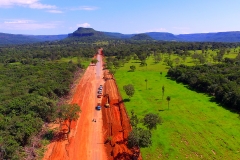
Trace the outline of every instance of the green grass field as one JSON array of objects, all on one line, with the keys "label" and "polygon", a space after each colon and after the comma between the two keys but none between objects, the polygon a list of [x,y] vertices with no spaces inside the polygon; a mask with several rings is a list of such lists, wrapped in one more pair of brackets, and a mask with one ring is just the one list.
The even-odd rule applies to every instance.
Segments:
[{"label": "green grass field", "polygon": [[[139,67],[140,62],[133,60],[131,61],[116,71],[115,77],[123,99],[129,98],[123,91],[123,85],[129,84],[133,84],[135,88],[135,93],[129,102],[124,102],[128,112],[132,110],[141,118],[148,113],[157,113],[162,117],[163,121],[162,125],[159,125],[157,129],[152,131],[152,146],[148,148],[141,148],[142,158],[151,160],[160,159],[223,159],[230,160],[239,159],[240,151],[240,122],[239,115],[231,112],[223,108],[214,102],[210,101],[211,97],[203,94],[192,91],[182,84],[179,84],[165,77],[168,67],[161,62],[157,64],[154,63],[151,56],[147,61],[147,67]],[[130,65],[135,65],[136,69],[135,72],[128,72]],[[171,97],[169,111],[168,108],[168,103],[166,99],[167,95]],[[165,85],[165,92],[162,100],[162,86]],[[190,65],[193,65],[190,58],[185,61]],[[145,79],[148,79],[147,89]],[[162,72],[162,77],[160,74]]]},{"label": "green grass field", "polygon": [[[85,66],[85,68],[87,68],[87,67],[90,63],[92,59],[90,58],[81,57],[79,60],[81,61],[79,62]],[[69,58],[62,58],[59,60],[57,61],[62,62],[70,62],[68,61],[72,60],[72,62],[76,64],[78,62],[78,58],[76,57],[71,57],[73,58],[67,57]]]}]

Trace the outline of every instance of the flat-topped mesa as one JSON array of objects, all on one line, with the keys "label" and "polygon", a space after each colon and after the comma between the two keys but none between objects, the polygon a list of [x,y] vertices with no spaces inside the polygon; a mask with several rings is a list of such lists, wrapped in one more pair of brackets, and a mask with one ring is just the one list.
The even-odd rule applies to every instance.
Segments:
[{"label": "flat-topped mesa", "polygon": [[91,28],[87,28],[79,27],[77,30],[70,34],[69,33],[69,37],[86,37],[90,36],[99,37],[103,37],[105,36],[103,32],[97,31]]}]

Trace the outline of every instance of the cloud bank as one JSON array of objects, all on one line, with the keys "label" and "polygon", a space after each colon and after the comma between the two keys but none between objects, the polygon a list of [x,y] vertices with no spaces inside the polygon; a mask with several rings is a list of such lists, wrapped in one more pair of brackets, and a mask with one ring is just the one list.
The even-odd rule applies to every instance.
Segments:
[{"label": "cloud bank", "polygon": [[49,5],[40,3],[39,0],[0,0],[0,7],[4,7],[7,8],[5,7],[21,6],[30,8],[35,9],[53,9],[58,8],[54,5]]},{"label": "cloud bank", "polygon": [[30,30],[47,29],[53,29],[58,27],[58,26],[62,23],[57,21],[49,22],[39,22],[31,20],[21,19],[17,19],[15,20],[7,20],[3,22],[0,22],[0,29],[11,30]]}]

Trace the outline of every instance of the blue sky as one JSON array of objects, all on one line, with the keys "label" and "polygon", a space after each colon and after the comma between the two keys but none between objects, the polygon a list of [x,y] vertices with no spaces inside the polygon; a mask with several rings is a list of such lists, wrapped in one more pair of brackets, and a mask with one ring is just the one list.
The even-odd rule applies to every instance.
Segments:
[{"label": "blue sky", "polygon": [[0,0],[0,32],[5,33],[21,34],[46,35],[67,34],[72,32],[79,27],[90,27],[99,31],[118,32],[126,34],[150,32],[167,32],[175,34],[198,33],[218,32],[227,31],[240,31],[240,23],[239,19],[240,15],[240,0]]}]

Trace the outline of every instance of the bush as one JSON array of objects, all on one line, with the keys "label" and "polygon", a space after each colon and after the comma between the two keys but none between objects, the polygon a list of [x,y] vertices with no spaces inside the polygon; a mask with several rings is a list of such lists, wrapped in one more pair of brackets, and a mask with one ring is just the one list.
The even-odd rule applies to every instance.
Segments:
[{"label": "bush", "polygon": [[136,147],[134,146],[143,147],[148,147],[152,144],[151,137],[151,132],[148,130],[146,130],[142,128],[134,128],[130,133],[128,137],[128,147],[131,148]]},{"label": "bush", "polygon": [[134,88],[135,87],[131,84],[127,84],[129,85],[124,85],[123,88],[128,96],[129,96],[129,98],[133,96],[135,91]]},{"label": "bush", "polygon": [[143,123],[147,128],[151,130],[151,129],[155,129],[157,128],[157,124],[161,124],[162,121],[160,116],[156,114],[150,113],[148,114],[146,114],[143,120]]}]

